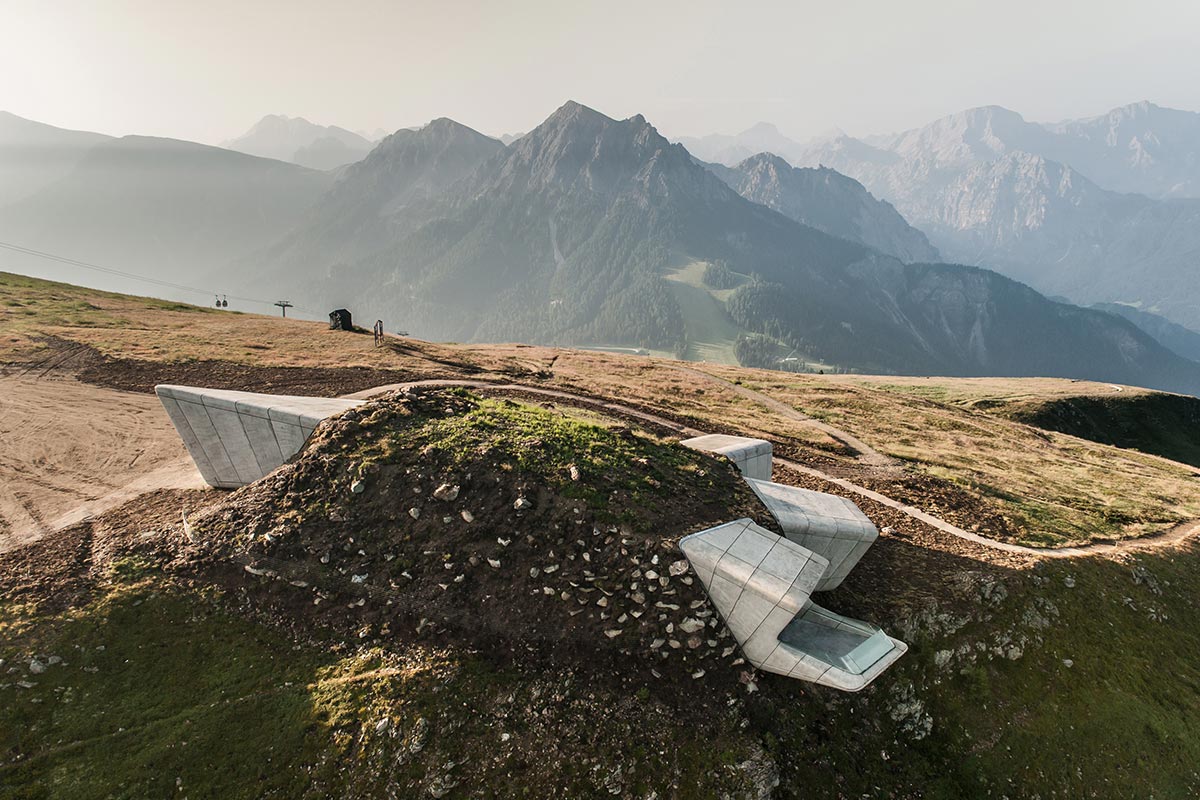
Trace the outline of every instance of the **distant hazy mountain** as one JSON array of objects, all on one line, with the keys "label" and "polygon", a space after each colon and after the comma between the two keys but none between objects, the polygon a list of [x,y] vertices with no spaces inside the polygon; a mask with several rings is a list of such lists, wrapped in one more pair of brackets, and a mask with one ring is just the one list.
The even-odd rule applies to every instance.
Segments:
[{"label": "distant hazy mountain", "polygon": [[385,138],[362,160],[347,167],[294,231],[271,249],[270,258],[309,274],[326,270],[335,264],[346,263],[382,248],[394,240],[396,226],[407,222],[404,211],[443,193],[448,188],[472,173],[481,163],[504,149],[501,143],[444,117],[418,129],[402,129]]},{"label": "distant hazy mountain", "polygon": [[1161,344],[1179,355],[1200,363],[1200,332],[1178,325],[1158,315],[1124,304],[1105,303],[1091,306],[1095,309],[1118,315],[1128,320],[1153,337]]},{"label": "distant hazy mountain", "polygon": [[[1183,198],[1200,190],[1195,178],[1200,160],[1200,115],[1140,103],[1091,120],[1048,125],[1029,123],[1016,113],[994,106],[961,112],[918,129],[865,141],[842,137],[812,144],[797,160],[804,164],[824,164],[860,180],[872,193],[892,202],[908,221],[926,232],[945,258],[997,269],[1048,293],[1064,295],[1077,303],[1118,302],[1135,304],[1186,325],[1200,326],[1200,287],[1194,278],[1200,257],[1199,200],[1150,198]],[[1109,187],[1145,192],[1147,196],[1120,193]]]},{"label": "distant hazy mountain", "polygon": [[274,241],[294,226],[332,179],[327,173],[190,142],[132,136],[109,140],[90,149],[80,162],[65,176],[31,196],[0,211],[0,238],[67,256],[170,280],[193,283],[235,257]]},{"label": "distant hazy mountain", "polygon": [[732,167],[709,165],[710,169],[745,198],[773,209],[792,219],[830,234],[862,243],[907,263],[940,261],[941,257],[922,232],[910,226],[890,204],[876,199],[858,182],[829,168],[793,168],[783,159],[769,153],[760,153]]},{"label": "distant hazy mountain", "polygon": [[576,103],[568,103],[528,134],[495,154],[444,192],[384,211],[387,244],[351,263],[331,267],[303,262],[296,252],[274,263],[262,278],[288,281],[322,304],[378,309],[397,325],[434,338],[621,344],[677,348],[703,320],[682,305],[668,278],[684,264],[721,262],[742,279],[724,307],[710,300],[710,312],[745,331],[760,332],[833,363],[870,370],[946,374],[1062,375],[1200,391],[1200,366],[1172,354],[1132,324],[1109,314],[1053,303],[1032,290],[989,271],[946,265],[907,265],[864,246],[820,232],[744,198],[693,159],[683,147],[669,143],[640,115],[619,122]]},{"label": "distant hazy mountain", "polygon": [[112,138],[101,134],[64,129],[28,120],[0,110],[0,209],[13,202],[28,196],[61,178],[71,171],[92,147]]},{"label": "distant hazy mountain", "polygon": [[1105,191],[1069,167],[1028,153],[1013,152],[995,161],[971,166],[946,186],[939,197],[928,200],[924,228],[948,259],[991,267],[1048,293],[1063,295],[1078,303],[1123,302],[1155,312],[1185,325],[1200,326],[1200,200],[1155,200],[1142,195]]},{"label": "distant hazy mountain", "polygon": [[1066,164],[1107,190],[1140,193],[1153,197],[1200,197],[1200,113],[1163,108],[1142,101],[1090,119],[1051,124],[1030,123],[1014,111],[995,106],[968,109],[910,131],[858,140],[843,136],[825,138],[783,155],[796,165],[828,165],[863,182],[869,190],[897,204],[902,214],[926,192],[953,178],[958,171],[1018,151]]},{"label": "distant hazy mountain", "polygon": [[803,151],[803,145],[785,136],[771,123],[761,122],[739,134],[729,135],[714,134],[701,137],[681,137],[676,140],[687,148],[694,156],[703,161],[732,166],[758,153],[768,152],[788,159]]},{"label": "distant hazy mountain", "polygon": [[278,115],[267,115],[242,136],[223,142],[221,147],[252,155],[292,162],[316,169],[328,170],[357,161],[370,151],[373,145],[371,141],[361,135],[336,126],[319,126],[303,118]]},{"label": "distant hazy mountain", "polygon": [[1104,188],[1122,192],[1134,192],[1156,197],[1200,198],[1200,113],[1159,107],[1147,101],[1115,109],[1102,116],[1048,126],[1059,149],[1044,154],[1049,158],[1069,164]]}]

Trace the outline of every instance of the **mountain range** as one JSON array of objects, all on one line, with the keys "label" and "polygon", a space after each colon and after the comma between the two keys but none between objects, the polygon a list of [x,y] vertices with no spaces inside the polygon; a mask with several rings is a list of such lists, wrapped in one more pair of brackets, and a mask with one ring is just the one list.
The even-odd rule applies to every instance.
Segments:
[{"label": "mountain range", "polygon": [[335,126],[323,126],[312,123],[301,117],[289,117],[282,115],[267,115],[242,135],[221,143],[222,147],[251,155],[285,161],[320,170],[328,170],[359,161],[372,149],[374,143],[360,134]]},{"label": "mountain range", "polygon": [[709,162],[706,167],[747,199],[773,209],[796,221],[833,235],[860,242],[906,262],[934,262],[942,260],[937,249],[930,244],[925,234],[909,225],[890,203],[876,199],[857,181],[828,168],[794,168],[783,159],[764,151],[731,167]]},{"label": "mountain range", "polygon": [[1174,323],[1160,316],[1128,305],[1112,303],[1093,304],[1092,308],[1121,316],[1133,323],[1157,340],[1161,344],[1176,353],[1190,360],[1200,362],[1200,333]]},{"label": "mountain range", "polygon": [[329,265],[344,264],[385,247],[392,241],[396,227],[406,221],[410,212],[475,171],[482,162],[504,150],[502,143],[444,117],[418,129],[402,129],[384,138],[364,159],[345,168],[304,218],[268,252],[272,261],[288,263],[303,274],[314,274]]},{"label": "mountain range", "polygon": [[75,168],[91,148],[113,138],[102,134],[59,128],[23,118],[0,110],[0,209],[26,197],[64,177]]},{"label": "mountain range", "polygon": [[[312,308],[345,306],[430,338],[648,347],[698,357],[749,339],[833,368],[890,373],[977,375],[1060,375],[1200,392],[1200,365],[1181,358],[1120,316],[1058,303],[988,270],[931,263],[937,252],[886,203],[875,200],[863,185],[827,169],[795,169],[768,155],[754,156],[730,171],[701,164],[683,146],[669,142],[641,115],[618,121],[577,103],[567,103],[539,126],[507,146],[448,119],[394,133],[356,163],[329,172],[186,142],[139,137],[106,140],[92,146],[68,172],[0,212],[0,234],[22,244],[136,269],[164,278],[286,294]],[[724,276],[717,287],[708,272]]]},{"label": "mountain range", "polygon": [[727,166],[734,166],[752,156],[762,153],[770,153],[789,159],[802,150],[803,145],[782,134],[776,126],[767,122],[761,122],[736,135],[711,134],[701,137],[680,137],[675,140],[685,146],[695,157],[704,161]]},{"label": "mountain range", "polygon": [[1114,110],[1097,118],[1046,125],[1030,123],[1014,112],[995,106],[968,110],[906,132],[863,140],[842,135],[804,145],[791,144],[783,155],[796,165],[824,165],[859,180],[875,195],[894,204],[908,222],[924,231],[947,259],[996,269],[1048,293],[1063,295],[1077,303],[1116,302],[1136,305],[1191,327],[1200,327],[1200,283],[1194,279],[1200,260],[1200,114],[1163,108],[1143,102]]},{"label": "mountain range", "polygon": [[[568,103],[527,135],[483,160],[472,174],[385,217],[389,243],[350,262],[315,263],[300,249],[262,266],[265,280],[305,280],[310,295],[377,308],[404,327],[437,338],[464,340],[526,340],[572,344],[599,342],[685,351],[695,331],[710,325],[682,301],[669,280],[691,264],[722,263],[740,284],[710,312],[727,316],[741,332],[760,334],[826,361],[863,370],[960,374],[1070,374],[1189,390],[1200,385],[1200,366],[1173,355],[1133,325],[1110,315],[1051,302],[1028,288],[989,271],[939,264],[906,264],[860,242],[827,234],[745,197],[662,136],[641,116],[616,121],[577,103]],[[745,166],[744,181],[773,166],[777,184],[805,180],[762,158]],[[339,214],[330,206],[328,218],[305,227],[336,230]],[[389,191],[404,194],[403,180]],[[842,191],[851,182],[834,181]]]}]

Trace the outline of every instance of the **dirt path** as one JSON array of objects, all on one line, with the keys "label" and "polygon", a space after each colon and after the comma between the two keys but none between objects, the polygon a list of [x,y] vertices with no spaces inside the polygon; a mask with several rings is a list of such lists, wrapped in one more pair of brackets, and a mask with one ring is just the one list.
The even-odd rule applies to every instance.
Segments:
[{"label": "dirt path", "polygon": [[676,365],[666,365],[670,368],[723,386],[742,396],[760,403],[779,415],[825,433],[840,442],[853,452],[860,463],[867,466],[894,471],[901,469],[894,459],[877,451],[850,433],[808,416],[788,405],[765,394],[697,369]]},{"label": "dirt path", "polygon": [[[1160,534],[1112,543],[1099,543],[1065,548],[1039,548],[998,541],[961,528],[919,509],[842,478],[814,468],[776,457],[775,464],[821,479],[898,511],[935,529],[966,541],[1000,551],[1043,558],[1067,558],[1110,554],[1173,545],[1200,534],[1200,521],[1186,522]],[[347,396],[352,399],[366,399],[390,391],[410,388],[455,386],[505,392],[519,392],[596,407],[657,425],[689,437],[706,433],[652,414],[620,404],[562,391],[528,386],[523,384],[462,380],[425,380],[379,387]],[[744,395],[763,402],[792,419],[808,420],[801,414],[776,400],[699,371],[679,367],[678,369],[726,384]],[[809,420],[820,425],[820,429],[850,445],[858,439],[816,420]],[[877,453],[887,464],[878,466],[892,466],[891,459]],[[859,453],[874,452],[866,444]]]},{"label": "dirt path", "polygon": [[181,442],[155,396],[96,387],[63,377],[24,376],[0,377],[0,552],[7,551],[157,488],[189,488],[203,486]]},{"label": "dirt path", "polygon": [[[0,553],[107,510],[154,489],[205,488],[155,395],[98,388],[69,378],[0,377]],[[1055,549],[1030,547],[997,541],[963,529],[919,509],[822,470],[777,458],[778,465],[823,480],[889,507],[939,531],[999,551],[1049,559],[1113,553],[1174,544],[1200,533],[1200,521],[1184,524],[1162,534],[1134,540]],[[432,379],[382,385],[344,396],[351,399],[364,399],[395,390],[425,387],[460,387],[537,396],[595,408],[690,437],[707,433],[660,416],[616,402],[521,383],[478,380]],[[806,416],[774,398],[687,366],[674,368],[727,387],[770,408],[774,412],[828,434],[855,452],[863,465],[885,473],[899,469],[894,461],[845,431]]]}]

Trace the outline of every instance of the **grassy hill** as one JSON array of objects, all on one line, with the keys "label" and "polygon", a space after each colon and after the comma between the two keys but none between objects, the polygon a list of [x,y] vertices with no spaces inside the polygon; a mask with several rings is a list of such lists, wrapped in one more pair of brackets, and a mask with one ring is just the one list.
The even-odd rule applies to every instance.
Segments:
[{"label": "grassy hill", "polygon": [[[160,490],[0,557],[0,798],[184,795],[194,797],[713,797],[1193,797],[1200,791],[1199,547],[1193,539],[1059,560],[1000,550],[950,535],[879,503],[852,495],[884,533],[849,579],[820,603],[879,625],[910,644],[910,652],[867,691],[853,696],[746,670],[719,624],[692,644],[666,631],[684,615],[709,610],[698,587],[675,575],[657,597],[644,588],[646,572],[678,561],[677,537],[727,516],[762,513],[725,464],[676,448],[671,431],[610,409],[496,391],[427,390],[378,399],[322,429],[295,463],[238,492]],[[376,349],[370,339],[304,322],[224,313],[0,275],[0,349],[5,371],[141,392],[166,379],[257,390],[337,394],[383,383],[432,377],[481,378],[602,398],[698,428],[767,436],[782,457],[902,500],[991,539],[1055,545],[1143,536],[1200,518],[1200,485],[1192,466],[1017,421],[1032,409],[1101,399],[1121,414],[1173,396],[1071,381],[793,375],[706,364],[700,374],[663,359],[535,347],[434,345],[409,339]],[[1170,442],[1183,415],[1142,414],[1143,441]],[[779,466],[775,479],[844,494],[836,484]],[[461,489],[452,501],[433,497],[442,482]],[[862,457],[854,441],[889,460],[882,466]],[[531,512],[514,510],[517,495],[534,501]],[[30,476],[1,476],[16,488]]]},{"label": "grassy hill", "polygon": [[714,290],[704,284],[703,277],[706,261],[689,261],[682,266],[667,273],[665,277],[682,314],[687,347],[685,357],[690,360],[707,361],[728,364],[738,364],[734,348],[739,336],[745,333],[730,319],[723,303],[732,290]]}]

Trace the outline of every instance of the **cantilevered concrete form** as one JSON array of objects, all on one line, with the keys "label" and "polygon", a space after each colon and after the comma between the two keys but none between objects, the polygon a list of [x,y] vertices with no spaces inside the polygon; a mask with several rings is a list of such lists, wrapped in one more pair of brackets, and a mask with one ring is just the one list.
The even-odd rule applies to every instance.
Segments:
[{"label": "cantilevered concrete form", "polygon": [[679,544],[729,629],[739,643],[747,660],[759,669],[847,691],[860,691],[907,651],[908,646],[866,623],[842,617],[813,604],[810,597],[830,565],[825,558],[798,544],[758,526],[751,519],[740,519],[685,537]]},{"label": "cantilevered concrete form", "polygon": [[852,501],[838,496],[746,477],[746,481],[778,522],[788,539],[828,560],[829,567],[816,586],[818,592],[838,587],[878,537],[878,529]]},{"label": "cantilevered concrete form", "polygon": [[772,473],[772,444],[766,440],[717,434],[710,434],[681,441],[683,446],[696,450],[722,455],[732,460],[745,477],[763,480],[770,480]]},{"label": "cantilevered concrete form", "polygon": [[217,488],[236,488],[257,480],[280,466],[297,453],[322,420],[359,405],[363,401],[293,396],[283,396],[169,385],[155,386],[157,394],[205,481]]}]

